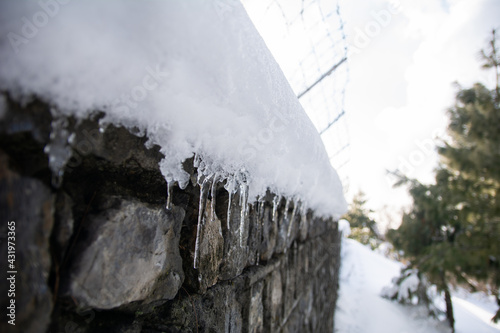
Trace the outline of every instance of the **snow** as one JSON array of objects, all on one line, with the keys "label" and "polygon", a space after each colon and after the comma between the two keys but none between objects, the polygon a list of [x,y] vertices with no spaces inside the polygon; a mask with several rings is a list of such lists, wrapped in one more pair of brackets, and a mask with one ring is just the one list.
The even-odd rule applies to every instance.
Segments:
[{"label": "snow", "polygon": [[338,228],[343,237],[348,237],[351,233],[350,223],[348,220],[344,219],[340,219],[338,222]]},{"label": "snow", "polygon": [[402,283],[401,286],[401,291],[403,292],[398,295],[398,300],[405,298],[409,298],[410,297],[410,293],[414,293],[417,291],[419,283],[419,279],[417,275],[416,274],[412,274],[406,278]]},{"label": "snow", "polygon": [[[346,205],[338,175],[331,165],[320,137],[302,108],[284,76],[239,2],[230,0],[154,1],[95,0],[89,1],[47,0],[43,1],[4,1],[0,5],[0,89],[20,100],[28,101],[33,94],[51,103],[54,116],[61,117],[72,115],[83,119],[96,110],[105,111],[103,125],[114,123],[148,135],[148,145],[158,144],[165,157],[159,166],[168,183],[177,182],[180,187],[185,187],[190,179],[182,169],[181,162],[195,155],[201,161],[199,171],[204,177],[215,177],[248,187],[249,203],[268,190],[304,203],[318,215],[338,217],[346,211]],[[62,175],[66,154],[59,156],[49,148],[56,175]],[[51,147],[59,147],[60,142],[54,142]]]},{"label": "snow", "polygon": [[400,302],[404,300],[408,300],[411,294],[416,292],[420,283],[420,280],[418,276],[418,270],[412,269],[405,272],[404,278],[401,282],[399,286],[394,282],[397,282],[397,278],[392,280],[393,285],[389,286],[385,286],[381,291],[381,296],[391,299],[397,296],[397,300]]},{"label": "snow", "polygon": [[[381,297],[380,293],[383,287],[391,284],[392,279],[400,275],[402,264],[396,261],[388,259],[351,239],[342,239],[342,261],[339,296],[335,320],[335,331],[341,333],[449,333],[450,331],[445,322],[440,322],[428,316],[424,308],[412,306],[404,306]],[[491,308],[490,300],[480,300],[476,298],[474,304],[467,300],[471,295],[463,292],[453,296],[456,324],[456,333],[495,333],[500,331],[500,325],[493,324],[489,321],[495,313]]]},{"label": "snow", "polygon": [[386,257],[395,257],[396,255],[393,250],[394,248],[392,244],[386,241],[384,242],[383,242],[374,250],[378,253]]}]

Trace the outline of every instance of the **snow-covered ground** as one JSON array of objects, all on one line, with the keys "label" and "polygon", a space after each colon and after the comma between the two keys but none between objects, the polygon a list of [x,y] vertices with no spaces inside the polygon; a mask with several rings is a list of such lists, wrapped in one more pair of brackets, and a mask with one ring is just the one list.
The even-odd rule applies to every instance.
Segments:
[{"label": "snow-covered ground", "polygon": [[[399,275],[402,265],[395,261],[388,259],[351,239],[344,239],[342,246],[342,265],[340,281],[340,296],[338,301],[335,322],[336,327],[335,332],[344,333],[446,333],[451,332],[447,325],[427,316],[424,309],[403,306],[379,296],[381,289],[390,284],[392,278]],[[457,333],[495,333],[500,332],[500,325],[494,325],[488,321],[493,315],[494,310],[491,300],[486,297],[480,298],[462,291],[453,297]]]}]

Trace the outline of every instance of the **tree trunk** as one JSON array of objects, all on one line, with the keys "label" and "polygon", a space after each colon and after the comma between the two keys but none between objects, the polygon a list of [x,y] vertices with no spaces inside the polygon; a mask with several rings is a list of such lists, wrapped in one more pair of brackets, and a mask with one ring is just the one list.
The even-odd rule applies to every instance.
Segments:
[{"label": "tree trunk", "polygon": [[500,296],[498,295],[496,296],[497,304],[499,308],[496,313],[492,319],[492,320],[494,323],[498,323],[499,320],[500,322]]},{"label": "tree trunk", "polygon": [[443,275],[443,284],[445,296],[446,309],[446,313],[447,319],[449,323],[453,333],[455,332],[454,324],[455,322],[452,301],[450,292]]}]

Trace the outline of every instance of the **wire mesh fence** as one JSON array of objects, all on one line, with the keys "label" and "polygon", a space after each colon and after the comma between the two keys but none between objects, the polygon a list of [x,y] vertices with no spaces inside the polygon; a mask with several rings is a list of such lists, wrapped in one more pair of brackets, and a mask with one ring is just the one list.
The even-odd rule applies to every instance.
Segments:
[{"label": "wire mesh fence", "polygon": [[345,92],[349,77],[349,68],[347,62],[347,44],[339,2],[332,0],[278,0],[258,1],[244,0],[243,3],[257,28],[282,69],[303,107],[321,136],[333,167],[337,170],[346,189],[348,184],[348,164],[350,160],[350,144],[345,106]]}]

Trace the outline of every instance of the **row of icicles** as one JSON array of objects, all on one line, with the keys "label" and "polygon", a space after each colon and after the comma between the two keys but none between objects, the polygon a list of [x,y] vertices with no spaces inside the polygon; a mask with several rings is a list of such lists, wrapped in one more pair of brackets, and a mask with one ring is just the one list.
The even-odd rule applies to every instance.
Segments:
[{"label": "row of icicles", "polygon": [[[206,176],[199,174],[197,183],[200,188],[197,228],[195,244],[194,261],[193,265],[194,269],[198,269],[200,257],[200,246],[205,218],[204,218],[208,197],[211,196],[209,223],[213,223],[216,219],[215,214],[217,183],[225,180],[219,173]],[[231,230],[231,213],[234,195],[239,191],[240,220],[239,227],[239,245],[242,247],[246,246],[248,236],[247,232],[249,220],[248,215],[249,209],[252,204],[248,202],[248,194],[249,186],[244,176],[239,175],[235,177],[227,178],[225,187],[229,195],[227,211],[227,230]],[[306,223],[307,206],[298,199],[287,198],[284,212],[287,214],[293,201],[293,208],[292,213],[286,233],[282,235],[287,243],[290,238],[293,231],[295,216],[300,208],[301,223]],[[279,194],[273,197],[272,222],[274,226],[278,226],[278,210],[282,198]],[[167,183],[168,192],[166,208],[172,210],[172,201],[174,180]],[[257,211],[257,215],[264,211],[265,201],[257,197],[256,203]],[[258,218],[257,233],[261,231],[262,218]],[[258,264],[259,253],[257,253],[257,262]]]},{"label": "row of icicles", "polygon": [[[201,232],[203,225],[206,205],[209,193],[211,197],[211,211],[209,222],[214,222],[215,218],[216,197],[217,183],[226,180],[225,187],[229,195],[227,214],[227,229],[231,230],[231,208],[234,195],[239,191],[240,220],[239,231],[239,243],[241,247],[246,246],[247,239],[246,234],[248,227],[248,215],[250,203],[248,201],[249,186],[247,181],[248,175],[244,170],[237,175],[229,176],[222,172],[211,172],[208,165],[202,161],[198,154],[194,157],[194,166],[199,169],[197,183],[200,187],[200,195],[198,215],[197,233],[195,242],[194,265],[195,270],[199,267]],[[44,150],[49,158],[49,167],[52,172],[52,185],[56,188],[61,187],[65,167],[72,155],[72,150],[70,146],[75,136],[68,131],[68,120],[64,117],[60,117],[53,120],[49,143]],[[290,238],[297,210],[300,206],[301,221],[306,221],[307,208],[305,203],[297,199],[288,198],[285,205],[285,212],[288,213],[292,200],[294,204],[292,216],[287,232],[284,236],[286,240]],[[272,222],[276,227],[278,223],[278,210],[282,197],[277,194],[273,199]],[[166,207],[169,211],[172,207],[172,198],[174,181],[167,181],[168,194]],[[263,212],[266,201],[257,199],[257,207],[259,212]],[[259,217],[259,229],[262,222]],[[101,127],[99,132],[105,131]]]}]

